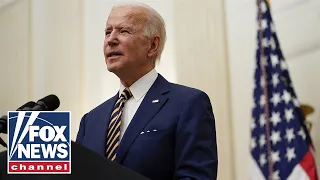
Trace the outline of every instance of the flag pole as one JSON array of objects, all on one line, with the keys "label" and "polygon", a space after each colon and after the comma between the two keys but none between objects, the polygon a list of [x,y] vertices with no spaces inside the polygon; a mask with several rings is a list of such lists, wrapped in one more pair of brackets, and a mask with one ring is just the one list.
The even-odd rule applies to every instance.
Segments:
[{"label": "flag pole", "polygon": [[[262,23],[263,15],[261,11],[261,1],[263,0],[258,0],[258,14],[259,34],[259,39],[260,57],[260,65],[263,75],[263,82],[264,80],[263,87],[263,92],[265,100],[264,111],[266,122],[265,130],[266,134],[267,148],[267,155],[269,172],[268,175],[269,175],[268,180],[272,180],[273,171],[273,167],[272,154],[271,156],[272,150],[270,138],[270,126],[269,107],[268,86],[268,82],[266,72],[266,68],[267,60],[265,57],[264,48],[262,43],[263,41],[262,36],[263,38],[263,34]],[[267,3],[268,7],[269,3]]]}]

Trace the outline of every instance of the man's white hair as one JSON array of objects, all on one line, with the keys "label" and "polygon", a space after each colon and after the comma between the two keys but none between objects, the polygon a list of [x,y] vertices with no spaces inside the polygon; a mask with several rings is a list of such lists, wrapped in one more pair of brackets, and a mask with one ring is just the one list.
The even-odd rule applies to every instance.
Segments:
[{"label": "man's white hair", "polygon": [[119,7],[129,6],[134,7],[141,7],[145,9],[147,14],[147,21],[145,25],[144,32],[147,37],[151,38],[157,35],[160,35],[159,49],[158,52],[156,59],[158,61],[160,61],[161,55],[163,51],[165,45],[166,39],[166,32],[164,19],[162,17],[156,10],[149,6],[145,4],[135,2],[137,3],[119,3],[111,8],[113,9]]}]

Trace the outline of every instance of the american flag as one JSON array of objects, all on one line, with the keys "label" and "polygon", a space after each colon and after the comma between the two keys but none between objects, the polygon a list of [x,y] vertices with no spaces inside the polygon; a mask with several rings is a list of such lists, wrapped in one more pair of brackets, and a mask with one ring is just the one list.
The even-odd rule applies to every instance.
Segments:
[{"label": "american flag", "polygon": [[307,179],[314,180],[318,179],[317,169],[314,156],[314,150],[310,135],[304,123],[304,119],[297,96],[294,90],[292,82],[289,75],[288,68],[281,51],[274,24],[272,20],[269,4],[264,0],[257,0],[258,10],[258,26],[256,60],[256,67],[254,77],[255,86],[254,91],[254,106],[252,110],[251,137],[251,154],[252,164],[250,177],[254,180],[266,179],[271,180],[302,180]]}]

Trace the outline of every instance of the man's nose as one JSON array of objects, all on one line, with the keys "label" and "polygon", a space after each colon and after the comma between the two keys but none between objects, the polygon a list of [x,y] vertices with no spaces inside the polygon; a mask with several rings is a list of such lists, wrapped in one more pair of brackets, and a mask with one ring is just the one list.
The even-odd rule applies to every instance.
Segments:
[{"label": "man's nose", "polygon": [[112,31],[109,35],[108,37],[107,35],[107,43],[109,46],[116,45],[119,43],[118,38],[118,36],[116,32],[114,31]]}]

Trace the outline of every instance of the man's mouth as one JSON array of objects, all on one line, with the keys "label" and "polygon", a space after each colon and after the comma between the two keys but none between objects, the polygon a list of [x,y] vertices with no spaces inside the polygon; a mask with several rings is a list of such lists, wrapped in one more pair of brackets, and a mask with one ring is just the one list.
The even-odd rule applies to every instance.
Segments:
[{"label": "man's mouth", "polygon": [[122,53],[118,52],[111,52],[107,54],[107,57],[112,57],[124,55]]}]

